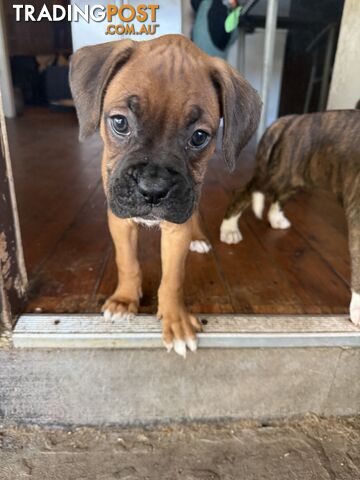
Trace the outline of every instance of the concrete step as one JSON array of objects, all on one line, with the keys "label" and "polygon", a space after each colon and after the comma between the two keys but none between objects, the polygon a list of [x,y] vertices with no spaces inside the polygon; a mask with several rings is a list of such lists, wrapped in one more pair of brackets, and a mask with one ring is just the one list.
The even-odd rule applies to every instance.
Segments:
[{"label": "concrete step", "polygon": [[128,324],[105,324],[100,316],[47,316],[22,316],[13,334],[12,347],[0,349],[0,416],[3,423],[33,423],[45,425],[133,425],[198,420],[202,421],[224,419],[251,419],[265,421],[272,419],[299,417],[311,411],[321,416],[358,414],[360,409],[360,354],[359,343],[360,333],[345,317],[233,316],[199,316],[207,322],[200,338],[200,348],[196,354],[189,353],[186,360],[162,349],[159,323],[153,317],[140,317]]}]

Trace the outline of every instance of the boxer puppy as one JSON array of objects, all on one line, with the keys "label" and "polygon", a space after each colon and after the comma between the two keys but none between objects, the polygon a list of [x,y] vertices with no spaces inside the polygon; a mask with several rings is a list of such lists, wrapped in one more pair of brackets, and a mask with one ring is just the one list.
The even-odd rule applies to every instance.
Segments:
[{"label": "boxer puppy", "polygon": [[70,82],[80,125],[80,139],[85,139],[99,127],[104,144],[102,163],[102,176],[108,207],[109,227],[115,247],[118,272],[118,284],[114,293],[103,306],[105,318],[112,319],[137,313],[141,296],[141,273],[137,255],[138,223],[161,226],[162,278],[158,294],[158,317],[162,320],[163,340],[166,348],[186,357],[186,347],[196,351],[196,333],[201,327],[197,319],[186,310],[183,298],[183,285],[187,253],[191,245],[194,250],[207,251],[209,245],[200,227],[197,207],[207,164],[215,149],[215,141],[220,119],[224,117],[223,157],[231,170],[242,148],[248,141],[258,125],[261,103],[257,93],[242,76],[222,60],[210,57],[182,35],[168,35],[142,43],[125,40],[82,48],[74,54],[71,61]]},{"label": "boxer puppy", "polygon": [[272,228],[285,229],[290,227],[290,222],[285,216],[282,209],[284,202],[301,187],[324,189],[333,192],[344,207],[348,225],[350,250],[352,270],[350,316],[353,322],[360,327],[360,110],[341,110],[310,114],[285,116],[273,123],[264,134],[257,149],[255,174],[251,181],[242,189],[237,191],[232,202],[228,208],[221,226],[220,238],[224,243],[232,244],[240,242],[242,238],[238,225],[238,220],[245,209],[252,203],[253,211],[258,218],[262,218],[265,196],[272,202],[268,214],[268,219]]}]

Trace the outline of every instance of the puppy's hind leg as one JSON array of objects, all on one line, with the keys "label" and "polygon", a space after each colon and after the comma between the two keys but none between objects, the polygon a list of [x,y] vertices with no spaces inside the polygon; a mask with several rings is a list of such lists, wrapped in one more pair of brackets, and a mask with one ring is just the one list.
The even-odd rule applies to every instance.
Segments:
[{"label": "puppy's hind leg", "polygon": [[272,203],[269,210],[268,215],[268,219],[270,224],[273,229],[287,229],[291,226],[291,222],[287,219],[282,209],[279,201],[275,201],[277,202]]},{"label": "puppy's hind leg", "polygon": [[237,244],[242,240],[242,236],[238,226],[238,220],[242,214],[251,203],[252,188],[255,181],[252,181],[243,188],[236,191],[232,201],[228,207],[220,228],[220,240],[225,243],[230,244]]},{"label": "puppy's hind leg", "polygon": [[265,194],[260,191],[254,191],[252,194],[252,200],[251,198],[252,205],[252,209],[255,215],[258,219],[262,219],[265,203]]},{"label": "puppy's hind leg", "polygon": [[291,188],[283,193],[278,193],[275,197],[275,201],[271,204],[268,213],[268,220],[272,228],[277,229],[287,229],[291,227],[291,222],[287,218],[284,213],[282,207],[287,199],[293,195],[296,190]]},{"label": "puppy's hind leg", "polygon": [[189,249],[194,252],[201,253],[208,253],[211,249],[211,245],[208,239],[203,230],[201,219],[198,210],[196,210],[191,218],[191,230],[192,236],[190,245]]}]

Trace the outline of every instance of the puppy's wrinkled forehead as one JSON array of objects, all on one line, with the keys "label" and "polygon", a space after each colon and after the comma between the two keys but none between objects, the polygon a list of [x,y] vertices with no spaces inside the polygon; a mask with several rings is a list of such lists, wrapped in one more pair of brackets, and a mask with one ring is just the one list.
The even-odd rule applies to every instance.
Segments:
[{"label": "puppy's wrinkled forehead", "polygon": [[255,90],[251,86],[241,75],[223,60],[209,56],[182,35],[165,35],[148,41],[135,42],[131,40],[122,40],[84,47],[76,51],[72,57],[70,68],[70,84],[79,120],[80,129],[79,136],[82,141],[93,134],[100,125],[103,138],[108,131],[104,120],[108,117],[120,115],[127,117],[136,129],[141,129],[146,124],[151,131],[150,125],[156,126],[158,134],[169,135],[178,130],[179,144],[183,140],[180,126],[192,121],[196,123],[185,133],[190,134],[192,129],[201,129],[210,134],[217,130],[220,114],[224,120],[222,149],[223,157],[230,170],[233,170],[242,149],[256,129],[260,117],[261,101]]},{"label": "puppy's wrinkled forehead", "polygon": [[116,72],[108,86],[104,99],[103,110],[105,114],[112,114],[117,113],[117,109],[130,109],[136,117],[144,122],[150,122],[158,132],[166,125],[168,134],[172,129],[177,130],[200,121],[216,128],[219,116],[219,103],[216,89],[211,79],[206,61],[190,49],[186,51],[175,43],[168,45],[156,45],[151,47],[145,43],[142,47],[137,49],[129,60],[121,69]]}]

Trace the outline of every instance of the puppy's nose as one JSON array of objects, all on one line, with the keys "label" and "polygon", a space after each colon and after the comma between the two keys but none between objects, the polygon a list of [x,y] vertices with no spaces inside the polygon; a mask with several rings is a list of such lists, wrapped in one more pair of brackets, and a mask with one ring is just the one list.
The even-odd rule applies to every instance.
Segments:
[{"label": "puppy's nose", "polygon": [[153,180],[145,178],[146,179],[140,179],[138,186],[139,191],[144,198],[149,203],[156,205],[160,203],[162,199],[166,197],[166,196],[169,191],[170,187],[169,183],[164,181],[160,179]]},{"label": "puppy's nose", "polygon": [[145,199],[147,203],[150,203],[154,205],[158,205],[166,196],[173,185],[173,182],[170,174],[168,170],[164,169],[157,168],[156,166],[148,166],[140,174],[137,179],[138,189],[141,194]]}]

